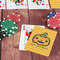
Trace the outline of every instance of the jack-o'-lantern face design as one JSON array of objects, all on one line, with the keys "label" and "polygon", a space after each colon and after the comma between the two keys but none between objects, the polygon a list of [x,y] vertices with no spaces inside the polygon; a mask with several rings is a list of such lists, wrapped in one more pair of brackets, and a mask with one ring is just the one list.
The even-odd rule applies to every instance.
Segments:
[{"label": "jack-o'-lantern face design", "polygon": [[34,36],[32,41],[35,43],[36,43],[41,46],[48,46],[50,43],[50,39],[45,35],[49,35],[46,33],[42,34],[41,35],[39,34],[38,34]]}]

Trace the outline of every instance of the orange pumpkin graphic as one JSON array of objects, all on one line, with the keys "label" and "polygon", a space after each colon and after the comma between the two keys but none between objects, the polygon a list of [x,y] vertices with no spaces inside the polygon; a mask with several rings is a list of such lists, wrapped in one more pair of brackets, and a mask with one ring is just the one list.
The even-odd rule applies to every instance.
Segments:
[{"label": "orange pumpkin graphic", "polygon": [[33,37],[32,41],[37,44],[41,46],[48,46],[50,43],[50,39],[45,35],[48,35],[48,33],[45,33],[41,34],[37,34]]}]

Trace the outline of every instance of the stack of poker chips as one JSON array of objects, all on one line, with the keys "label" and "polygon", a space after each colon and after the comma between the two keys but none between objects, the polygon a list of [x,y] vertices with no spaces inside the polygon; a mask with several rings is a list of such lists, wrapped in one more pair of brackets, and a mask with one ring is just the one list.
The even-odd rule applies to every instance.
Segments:
[{"label": "stack of poker chips", "polygon": [[21,19],[20,15],[14,13],[7,15],[3,20],[2,22],[0,19],[0,40],[1,40],[6,36],[7,37],[11,36],[17,32],[18,28],[18,26],[16,24],[21,21]]}]

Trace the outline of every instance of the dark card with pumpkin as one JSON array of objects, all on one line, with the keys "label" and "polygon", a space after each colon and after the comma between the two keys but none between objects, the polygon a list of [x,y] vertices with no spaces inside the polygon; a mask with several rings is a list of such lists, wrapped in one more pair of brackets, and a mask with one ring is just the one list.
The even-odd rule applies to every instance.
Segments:
[{"label": "dark card with pumpkin", "polygon": [[33,52],[38,54],[43,55],[47,57],[50,55],[51,50],[54,43],[55,37],[56,39],[57,31],[52,30],[44,28],[43,28],[36,26],[35,26],[29,39],[25,47],[26,50]]}]

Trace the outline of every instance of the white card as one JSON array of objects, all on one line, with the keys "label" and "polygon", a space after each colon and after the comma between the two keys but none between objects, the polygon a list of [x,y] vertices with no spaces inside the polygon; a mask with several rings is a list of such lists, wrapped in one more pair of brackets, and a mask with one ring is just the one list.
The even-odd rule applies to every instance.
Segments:
[{"label": "white card", "polygon": [[49,4],[48,0],[28,0],[28,3],[29,9],[49,9],[50,7],[49,8]]},{"label": "white card", "polygon": [[7,9],[27,9],[27,1],[25,0],[7,0]]},{"label": "white card", "polygon": [[[26,51],[24,48],[31,34],[33,29],[35,26],[35,25],[27,25],[23,24],[21,28],[21,32],[20,39],[19,50],[23,50]],[[39,26],[45,28],[45,26],[36,25]]]},{"label": "white card", "polygon": [[0,0],[0,9],[5,9],[5,0]]}]

